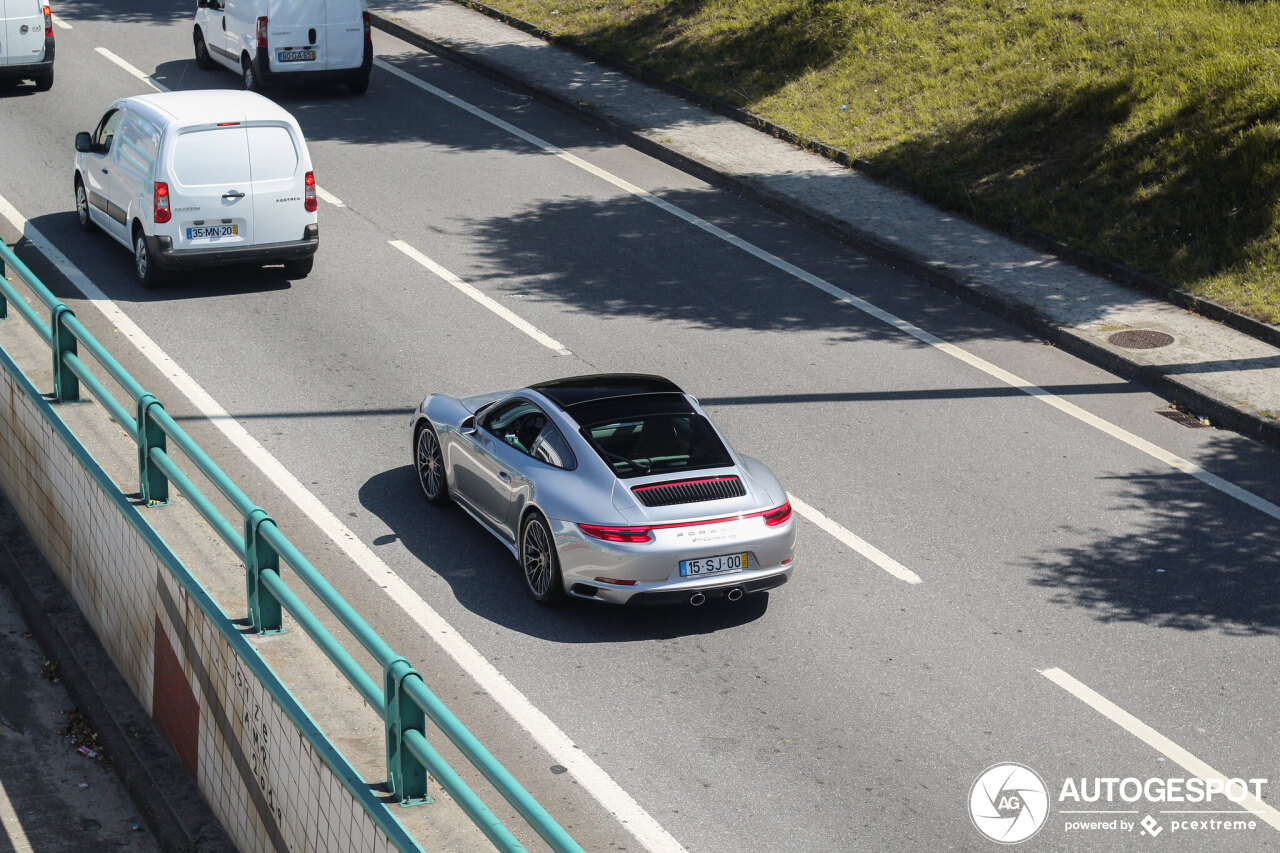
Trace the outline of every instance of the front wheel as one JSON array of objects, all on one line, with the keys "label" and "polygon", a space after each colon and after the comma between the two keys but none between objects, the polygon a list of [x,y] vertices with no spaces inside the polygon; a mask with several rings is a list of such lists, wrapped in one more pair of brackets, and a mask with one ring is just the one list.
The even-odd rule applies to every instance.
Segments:
[{"label": "front wheel", "polygon": [[207,45],[201,31],[197,28],[194,34],[194,45],[195,59],[198,67],[203,70],[211,70],[216,66],[208,51]]},{"label": "front wheel", "polygon": [[144,289],[153,289],[162,286],[164,282],[164,274],[156,265],[150,256],[145,236],[139,227],[135,232],[134,237],[135,269],[139,283]]},{"label": "front wheel", "polygon": [[415,453],[415,465],[421,487],[428,501],[435,504],[444,504],[448,498],[448,485],[440,445],[434,429],[428,424],[419,429]]},{"label": "front wheel", "polygon": [[544,516],[535,510],[529,513],[521,527],[518,553],[526,586],[534,600],[543,605],[554,605],[562,600],[564,593],[558,558],[549,524]]},{"label": "front wheel", "polygon": [[86,191],[80,178],[77,174],[74,185],[75,189],[75,198],[77,218],[77,223],[81,231],[89,232],[95,230],[95,225],[90,217]]}]

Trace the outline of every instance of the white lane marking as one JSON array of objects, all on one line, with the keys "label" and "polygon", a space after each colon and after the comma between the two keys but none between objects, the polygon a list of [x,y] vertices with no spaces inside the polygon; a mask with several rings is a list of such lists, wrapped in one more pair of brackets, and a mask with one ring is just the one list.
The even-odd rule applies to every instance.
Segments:
[{"label": "white lane marking", "polygon": [[651,853],[685,853],[685,849],[641,805],[582,750],[408,584],[390,568],[153,341],[77,267],[0,195],[0,211],[125,337],[287,497],[372,580],[384,588],[389,599],[398,606],[519,724],[556,762],[562,766]]},{"label": "white lane marking", "polygon": [[544,333],[496,301],[489,297],[410,245],[400,240],[390,240],[390,244],[429,270],[434,274],[509,323],[542,345],[562,355],[573,355],[570,351],[557,341]]},{"label": "white lane marking", "polygon": [[72,25],[66,22],[57,15],[52,13],[51,18],[55,26],[64,29],[73,29]]},{"label": "white lane marking", "polygon": [[513,135],[718,238],[764,262],[804,282],[930,346],[957,359],[1078,420],[1280,521],[1280,506],[1206,471],[1194,463],[1177,456],[1046,391],[1019,377],[920,328],[735,235],[652,194],[641,188],[487,112],[380,59],[374,58],[378,67]]},{"label": "white lane marking", "polygon": [[335,196],[325,190],[317,184],[316,187],[317,196],[328,204],[336,207],[343,208],[347,205]]},{"label": "white lane marking", "polygon": [[910,584],[918,584],[923,581],[917,574],[903,566],[895,560],[789,492],[787,494],[794,510],[848,547],[860,554],[893,576]]},{"label": "white lane marking", "polygon": [[133,76],[161,92],[167,92],[172,90],[158,82],[125,60],[104,47],[96,47],[95,51]]},{"label": "white lane marking", "polygon": [[[1044,676],[1195,776],[1205,779],[1225,780],[1229,778],[1115,704],[1059,668],[1049,668],[1039,672]],[[1280,831],[1280,811],[1250,794],[1241,801],[1242,806],[1276,829]]]},{"label": "white lane marking", "polygon": [[25,833],[22,824],[2,783],[0,783],[0,838],[6,838],[14,851],[14,853],[30,853],[34,848]]}]

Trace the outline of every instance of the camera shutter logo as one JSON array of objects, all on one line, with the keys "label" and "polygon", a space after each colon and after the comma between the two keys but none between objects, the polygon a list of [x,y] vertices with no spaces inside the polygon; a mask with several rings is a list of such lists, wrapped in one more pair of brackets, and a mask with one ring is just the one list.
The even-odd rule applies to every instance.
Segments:
[{"label": "camera shutter logo", "polygon": [[1030,768],[1014,763],[1000,763],[987,769],[975,779],[969,795],[969,812],[975,827],[989,839],[1004,844],[1015,844],[1033,837],[1045,823],[1049,809],[1049,797],[1043,780]]}]

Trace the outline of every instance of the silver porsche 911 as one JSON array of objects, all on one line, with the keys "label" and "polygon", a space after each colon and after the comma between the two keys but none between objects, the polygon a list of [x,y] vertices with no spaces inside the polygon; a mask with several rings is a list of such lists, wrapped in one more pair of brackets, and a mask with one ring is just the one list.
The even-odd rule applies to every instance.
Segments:
[{"label": "silver porsche 911", "polygon": [[431,503],[456,502],[514,552],[534,600],[549,605],[567,596],[617,603],[700,603],[721,595],[732,601],[785,584],[793,567],[795,531],[788,497],[774,475],[760,462],[732,451],[694,398],[663,377],[635,374],[602,374],[548,381],[525,388],[456,398],[435,393],[424,400],[412,418],[413,459],[421,486]]}]

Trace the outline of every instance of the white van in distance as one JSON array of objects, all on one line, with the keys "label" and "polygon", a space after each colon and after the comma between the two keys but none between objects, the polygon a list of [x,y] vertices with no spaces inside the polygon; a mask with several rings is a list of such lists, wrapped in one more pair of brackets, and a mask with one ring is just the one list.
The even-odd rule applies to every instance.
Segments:
[{"label": "white van in distance", "polygon": [[246,89],[251,91],[289,82],[344,82],[356,94],[367,91],[373,58],[370,18],[365,0],[197,0],[194,34],[195,57],[200,69],[213,69],[218,63],[241,74]]},{"label": "white van in distance", "polygon": [[77,133],[74,184],[77,215],[81,230],[101,229],[133,251],[138,282],[148,288],[160,285],[169,270],[230,263],[284,264],[287,277],[302,278],[310,272],[319,241],[315,179],[305,140],[293,115],[255,92],[199,90],[151,94],[120,99],[111,105],[93,133]]},{"label": "white van in distance", "polygon": [[55,46],[51,11],[49,5],[41,0],[0,0],[0,85],[24,79],[34,80],[38,91],[47,91],[52,87]]}]

